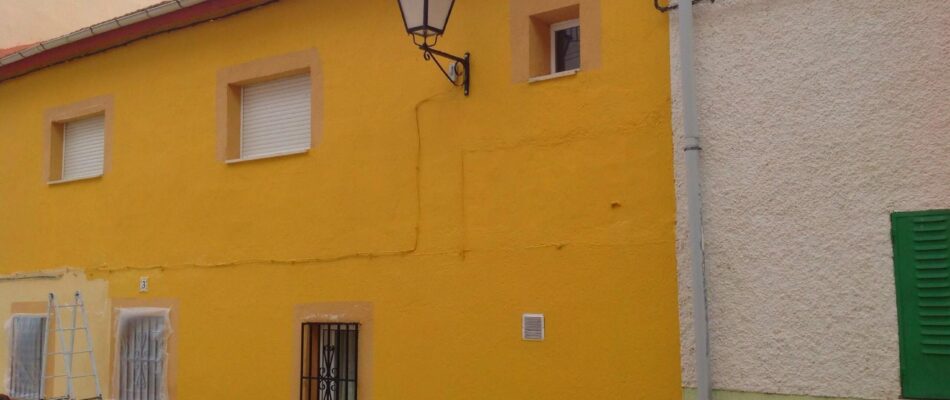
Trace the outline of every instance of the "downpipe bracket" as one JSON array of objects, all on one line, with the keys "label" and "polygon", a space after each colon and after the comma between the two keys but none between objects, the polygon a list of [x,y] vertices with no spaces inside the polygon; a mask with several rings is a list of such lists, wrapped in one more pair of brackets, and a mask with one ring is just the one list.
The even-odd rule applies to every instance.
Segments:
[{"label": "downpipe bracket", "polygon": [[699,142],[699,137],[689,136],[685,138],[685,144],[683,150],[687,152],[690,151],[701,151],[702,148]]},{"label": "downpipe bracket", "polygon": [[[661,12],[667,12],[671,10],[675,10],[679,8],[679,4],[670,4],[666,6],[662,6],[659,4],[659,0],[654,0],[654,7]],[[692,5],[698,4],[704,0],[692,0]],[[717,0],[708,0],[712,5]]]}]

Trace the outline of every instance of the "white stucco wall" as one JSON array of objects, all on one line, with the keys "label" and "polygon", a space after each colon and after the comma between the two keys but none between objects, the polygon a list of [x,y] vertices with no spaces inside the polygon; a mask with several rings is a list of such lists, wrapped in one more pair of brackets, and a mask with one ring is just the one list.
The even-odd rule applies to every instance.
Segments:
[{"label": "white stucco wall", "polygon": [[145,7],[162,1],[159,0],[0,0],[0,49],[50,39]]},{"label": "white stucco wall", "polygon": [[[721,0],[696,6],[696,64],[703,151],[704,218],[714,387],[728,390],[896,400],[900,393],[896,311],[889,215],[892,211],[950,208],[950,0]],[[684,385],[694,386],[689,266],[685,243],[685,212],[676,15],[671,20],[673,90],[677,172],[680,292]]]}]

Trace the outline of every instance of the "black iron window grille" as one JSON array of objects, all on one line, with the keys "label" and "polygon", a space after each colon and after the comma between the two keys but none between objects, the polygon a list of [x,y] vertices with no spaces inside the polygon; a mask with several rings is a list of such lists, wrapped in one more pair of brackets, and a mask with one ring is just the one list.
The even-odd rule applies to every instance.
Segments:
[{"label": "black iron window grille", "polygon": [[301,371],[300,400],[357,400],[357,381],[358,363],[359,323],[303,323],[301,330]]}]

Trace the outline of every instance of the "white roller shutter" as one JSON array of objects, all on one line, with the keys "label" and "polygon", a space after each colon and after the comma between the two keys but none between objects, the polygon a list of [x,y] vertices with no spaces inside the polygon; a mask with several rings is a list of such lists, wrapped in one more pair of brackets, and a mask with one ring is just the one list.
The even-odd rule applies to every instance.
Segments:
[{"label": "white roller shutter", "polygon": [[104,159],[104,141],[105,123],[103,114],[66,123],[64,127],[63,156],[63,166],[62,179],[67,180],[98,176],[102,175]]},{"label": "white roller shutter", "polygon": [[311,145],[311,87],[309,74],[305,74],[242,87],[241,144],[241,159],[256,158],[302,151],[309,149]]}]

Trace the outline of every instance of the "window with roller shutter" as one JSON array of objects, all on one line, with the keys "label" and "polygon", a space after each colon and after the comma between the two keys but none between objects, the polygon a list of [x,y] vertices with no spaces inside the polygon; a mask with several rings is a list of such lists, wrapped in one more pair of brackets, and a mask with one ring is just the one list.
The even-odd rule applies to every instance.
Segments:
[{"label": "window with roller shutter", "polygon": [[63,167],[62,180],[73,180],[99,176],[103,175],[105,132],[105,118],[102,114],[64,123],[63,150],[62,163]]},{"label": "window with roller shutter", "polygon": [[897,289],[902,392],[904,398],[925,399],[950,399],[950,210],[892,213],[892,237],[894,249],[895,277]]},{"label": "window with roller shutter", "polygon": [[216,90],[217,150],[218,159],[228,164],[284,156],[305,154],[320,143],[322,128],[322,71],[319,54],[314,48],[301,51],[269,57],[227,67],[218,71]]},{"label": "window with roller shutter", "polygon": [[240,159],[252,159],[307,151],[311,146],[311,83],[309,74],[304,74],[241,87],[241,132]]},{"label": "window with roller shutter", "polygon": [[90,98],[84,100],[47,109],[44,113],[45,158],[46,166],[44,173],[48,184],[53,185],[100,177],[107,173],[109,168],[109,146],[113,133],[114,102],[112,96],[107,95]]}]

